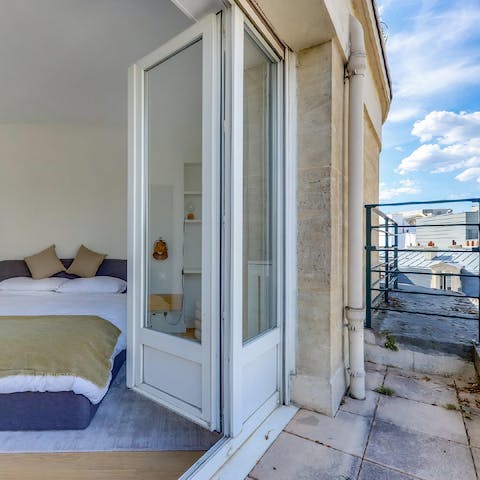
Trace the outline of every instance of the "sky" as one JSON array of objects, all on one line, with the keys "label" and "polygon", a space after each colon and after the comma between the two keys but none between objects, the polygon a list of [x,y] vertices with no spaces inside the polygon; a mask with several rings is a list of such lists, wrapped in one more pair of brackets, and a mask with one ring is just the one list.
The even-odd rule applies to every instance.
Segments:
[{"label": "sky", "polygon": [[480,0],[377,0],[382,22],[386,24],[386,48],[393,88],[393,99],[389,115],[383,129],[383,145],[380,160],[380,201],[389,203],[443,199],[456,199],[480,196]]}]

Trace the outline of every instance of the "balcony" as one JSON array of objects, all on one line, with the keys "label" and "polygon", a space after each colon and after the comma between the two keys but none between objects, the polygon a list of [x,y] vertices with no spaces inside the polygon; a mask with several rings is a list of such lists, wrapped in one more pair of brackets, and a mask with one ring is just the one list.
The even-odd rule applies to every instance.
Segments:
[{"label": "balcony", "polygon": [[[367,338],[382,346],[388,345],[393,351],[401,345],[401,349],[429,354],[454,355],[466,360],[472,360],[473,345],[477,345],[480,339],[480,320],[479,311],[480,281],[479,214],[480,198],[460,200],[366,205],[366,316]],[[432,208],[447,204],[454,208]],[[467,205],[471,206],[469,211],[461,211]]]}]

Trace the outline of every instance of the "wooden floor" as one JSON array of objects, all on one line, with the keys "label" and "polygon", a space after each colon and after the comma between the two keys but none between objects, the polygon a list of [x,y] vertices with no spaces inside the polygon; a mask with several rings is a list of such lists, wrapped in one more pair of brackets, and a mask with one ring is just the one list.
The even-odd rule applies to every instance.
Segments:
[{"label": "wooden floor", "polygon": [[1,480],[111,480],[175,480],[203,455],[204,451],[161,451],[159,452],[103,452],[79,453],[0,454],[0,476]]}]

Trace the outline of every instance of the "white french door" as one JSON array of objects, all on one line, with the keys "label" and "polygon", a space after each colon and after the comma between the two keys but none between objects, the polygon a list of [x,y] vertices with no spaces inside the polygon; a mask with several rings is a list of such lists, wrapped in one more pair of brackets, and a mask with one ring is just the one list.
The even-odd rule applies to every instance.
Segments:
[{"label": "white french door", "polygon": [[[132,66],[130,70],[129,135],[129,301],[127,385],[135,390],[210,429],[222,429],[228,436],[236,437],[248,423],[248,430],[257,425],[282,402],[283,388],[284,256],[283,77],[283,52],[273,49],[248,21],[237,6],[228,10],[223,43],[219,18],[215,16],[206,17]],[[224,409],[225,424],[220,424],[221,402]]]},{"label": "white french door", "polygon": [[226,174],[227,183],[224,196],[225,208],[229,214],[226,231],[226,248],[230,256],[225,265],[230,283],[227,295],[229,336],[231,344],[231,375],[229,396],[231,409],[229,432],[234,437],[247,425],[258,424],[282,402],[283,379],[284,257],[284,219],[283,133],[283,53],[274,51],[248,21],[238,8],[234,8],[232,14],[230,78],[227,74],[227,92],[231,92],[230,110],[226,115],[231,117],[230,144],[230,164]]},{"label": "white french door", "polygon": [[129,67],[129,283],[127,385],[138,392],[212,430],[220,428],[220,364],[219,360],[220,300],[220,139],[220,25],[216,15],[210,15]]}]

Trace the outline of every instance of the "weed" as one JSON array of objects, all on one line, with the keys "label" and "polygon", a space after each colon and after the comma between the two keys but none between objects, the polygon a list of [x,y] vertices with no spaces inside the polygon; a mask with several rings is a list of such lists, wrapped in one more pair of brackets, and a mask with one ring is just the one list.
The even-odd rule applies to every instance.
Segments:
[{"label": "weed", "polygon": [[383,385],[380,386],[373,390],[380,394],[388,396],[392,396],[394,394],[394,390],[392,388],[386,387]]},{"label": "weed", "polygon": [[389,349],[393,351],[398,351],[398,347],[396,344],[395,340],[392,335],[391,335],[387,333],[386,336],[386,340],[385,345],[384,343],[385,348]]},{"label": "weed", "polygon": [[447,404],[443,406],[448,410],[458,410],[458,407],[455,405],[451,403],[447,403]]}]

